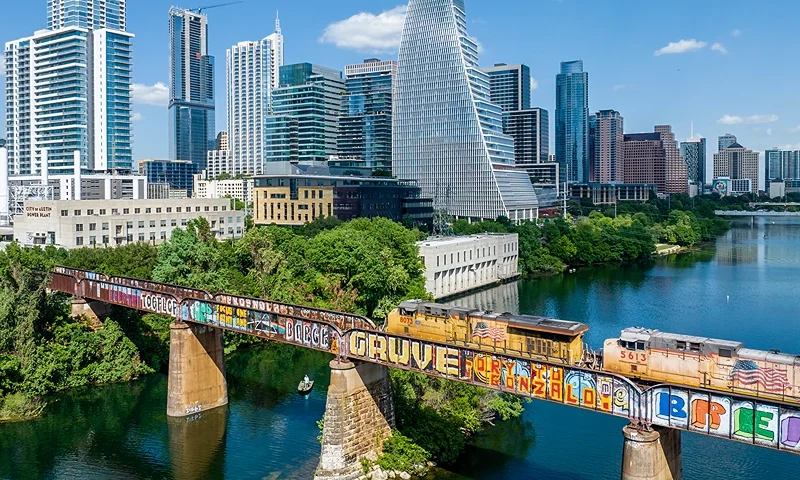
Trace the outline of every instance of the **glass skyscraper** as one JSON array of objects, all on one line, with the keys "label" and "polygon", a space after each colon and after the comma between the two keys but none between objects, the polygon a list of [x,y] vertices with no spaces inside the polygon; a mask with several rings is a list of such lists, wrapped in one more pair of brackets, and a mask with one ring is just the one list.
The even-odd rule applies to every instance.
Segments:
[{"label": "glass skyscraper", "polygon": [[391,170],[392,152],[392,96],[393,80],[396,74],[397,61],[381,61],[377,59],[366,59],[363,64],[345,66],[346,94],[343,101],[343,115],[340,119],[339,134],[339,159],[350,165],[367,167],[377,169]]},{"label": "glass skyscraper", "polygon": [[342,109],[342,100],[345,90],[345,83],[340,71],[307,63],[281,66],[280,71],[280,87],[272,91],[273,103],[273,115],[267,117],[265,131],[267,161],[323,161],[338,154],[339,119]]},{"label": "glass skyscraper", "polygon": [[772,180],[800,179],[800,151],[796,150],[781,150],[774,149],[765,151],[765,169],[766,167],[765,177],[768,184]]},{"label": "glass skyscraper", "polygon": [[688,182],[703,186],[708,180],[706,177],[706,138],[690,138],[685,141],[680,143],[680,153],[683,157],[687,167]]},{"label": "glass skyscraper", "polygon": [[509,65],[502,63],[483,69],[490,76],[491,101],[501,107],[504,112],[530,109],[531,104],[530,99],[531,88],[530,83],[531,76],[529,67],[523,64]]},{"label": "glass skyscraper", "polygon": [[208,54],[208,24],[207,15],[173,7],[169,12],[170,21],[169,25],[171,46],[169,120],[169,146],[171,159],[190,160],[194,166],[196,174],[206,168],[207,152],[214,149],[215,137],[214,58]]},{"label": "glass skyscraper", "polygon": [[718,152],[721,152],[737,142],[737,137],[732,134],[727,133],[718,137]]},{"label": "glass skyscraper", "polygon": [[125,32],[125,0],[49,0],[48,5],[48,30],[39,30],[32,36],[5,43],[7,124],[10,173],[14,175],[32,175],[41,173],[44,156],[48,159],[48,174],[72,174],[74,170],[74,152],[78,152],[82,170],[93,172],[130,172],[132,168],[131,97],[132,34]]},{"label": "glass skyscraper", "polygon": [[586,183],[589,179],[589,140],[588,73],[583,71],[583,61],[561,62],[561,71],[556,78],[555,146],[556,161],[561,165],[562,177],[574,182]]},{"label": "glass skyscraper", "polygon": [[537,217],[538,202],[527,172],[515,169],[513,140],[503,132],[501,107],[490,101],[490,76],[478,67],[477,45],[467,33],[464,0],[411,0],[408,5],[399,53],[393,113],[393,174],[399,178],[416,180],[424,197],[434,197],[435,207],[461,218],[492,219],[505,215],[513,221]]}]

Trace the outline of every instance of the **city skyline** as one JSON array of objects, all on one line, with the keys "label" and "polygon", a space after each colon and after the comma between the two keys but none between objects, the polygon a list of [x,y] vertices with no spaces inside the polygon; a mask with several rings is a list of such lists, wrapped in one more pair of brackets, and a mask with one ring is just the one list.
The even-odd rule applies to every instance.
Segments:
[{"label": "city skyline", "polygon": [[[739,1],[722,11],[712,1],[707,5],[691,5],[696,25],[686,25],[679,13],[665,12],[658,25],[646,28],[616,19],[597,5],[587,4],[576,10],[574,2],[508,2],[508,9],[498,9],[474,0],[465,1],[471,13],[470,32],[482,45],[481,65],[487,67],[497,63],[524,63],[530,66],[534,84],[530,103],[554,112],[555,78],[561,60],[582,59],[591,75],[589,110],[612,108],[621,112],[630,131],[645,131],[656,123],[670,123],[679,141],[689,137],[689,123],[694,120],[697,134],[712,139],[730,130],[755,150],[762,151],[774,147],[797,149],[800,142],[800,118],[791,107],[800,102],[789,81],[794,65],[789,65],[790,74],[775,81],[768,89],[754,87],[761,81],[755,72],[764,70],[782,54],[789,54],[793,43],[787,29],[742,24],[740,18],[787,21],[791,15],[774,5],[756,6]],[[301,7],[286,3],[264,5],[248,3],[207,11],[212,28],[210,54],[222,59],[226,48],[243,40],[265,37],[271,31],[276,9],[280,10],[283,27],[288,37],[286,63],[309,62],[339,69],[372,56],[396,60],[404,1],[355,1],[334,9],[313,0]],[[127,30],[135,32],[134,47],[134,158],[168,157],[167,126],[164,91],[168,83],[168,31],[163,22],[152,22],[152,18],[163,18],[172,2],[154,0],[144,7],[140,4],[127,6]],[[0,19],[3,43],[27,35],[44,26],[41,21],[46,12],[45,0],[22,3],[13,17]],[[535,50],[519,42],[528,33],[525,24],[532,16],[550,19],[541,26],[541,36],[553,35],[569,22],[585,27],[582,33]],[[607,19],[625,27],[606,49],[595,49],[592,38]],[[222,94],[225,72],[218,66],[214,79],[217,92],[217,130],[224,130],[226,110]],[[753,72],[729,78],[718,67],[743,62],[753,65]],[[626,11],[625,20],[641,15],[654,7],[636,5]],[[358,37],[346,33],[365,20],[369,25]],[[313,19],[306,16],[309,10],[320,11]],[[655,54],[663,49],[666,53],[681,51],[686,53]],[[709,155],[716,149],[709,144]]]}]

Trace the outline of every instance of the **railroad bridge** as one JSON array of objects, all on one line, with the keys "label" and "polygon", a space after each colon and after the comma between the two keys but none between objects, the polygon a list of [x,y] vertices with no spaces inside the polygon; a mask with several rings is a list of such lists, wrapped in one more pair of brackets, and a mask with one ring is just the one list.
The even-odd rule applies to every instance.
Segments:
[{"label": "railroad bridge", "polygon": [[800,406],[792,402],[674,384],[642,385],[631,378],[599,369],[583,368],[510,353],[501,348],[489,351],[386,333],[365,317],[320,309],[225,294],[131,278],[117,277],[59,266],[51,273],[49,289],[73,295],[73,312],[90,316],[111,304],[171,317],[169,367],[167,412],[170,417],[190,416],[228,403],[222,332],[227,330],[334,354],[327,400],[320,461],[315,478],[336,480],[361,478],[361,458],[378,455],[382,443],[390,434],[394,421],[387,367],[399,368],[530,398],[558,403],[629,419],[630,424],[623,429],[624,441],[622,479],[682,479],[681,430],[793,453],[800,454]]}]

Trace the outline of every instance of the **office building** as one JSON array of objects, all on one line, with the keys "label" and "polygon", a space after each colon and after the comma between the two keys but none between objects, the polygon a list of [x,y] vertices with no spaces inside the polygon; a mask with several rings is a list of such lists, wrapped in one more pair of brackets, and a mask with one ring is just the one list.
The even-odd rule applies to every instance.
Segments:
[{"label": "office building", "polygon": [[14,227],[14,239],[25,245],[54,245],[69,249],[91,246],[106,246],[113,247],[139,242],[158,244],[165,242],[175,228],[185,228],[189,221],[202,217],[207,220],[216,238],[221,240],[242,237],[244,225],[243,212],[230,209],[230,199],[180,199],[176,200],[31,200],[25,202],[25,213],[15,218]]},{"label": "office building", "polygon": [[783,150],[773,149],[765,151],[765,178],[767,182],[777,179],[800,179],[800,150]]},{"label": "office building", "polygon": [[282,161],[321,161],[338,154],[339,119],[342,109],[342,98],[345,92],[345,84],[340,71],[307,63],[280,66],[280,87],[273,91],[273,115],[267,117],[265,130],[267,162]]},{"label": "office building", "polygon": [[188,196],[192,196],[194,166],[190,160],[146,159],[141,159],[138,164],[139,174],[147,179],[148,183],[157,184],[161,184],[165,183],[169,185],[171,191],[180,190],[185,191]]},{"label": "office building", "polygon": [[225,180],[203,178],[202,174],[194,174],[193,179],[192,198],[231,198],[240,200],[249,204],[253,201],[252,194],[254,182],[252,178],[223,179]]},{"label": "office building", "polygon": [[[91,5],[84,2],[49,0],[48,5],[48,29],[38,31],[31,36],[5,43],[7,149],[11,175],[39,175],[44,168],[52,175],[72,174],[74,151],[79,151],[81,168],[86,172],[111,172],[130,173],[132,168],[131,127],[131,47],[133,35],[125,31],[125,0],[111,0]],[[48,161],[46,165],[41,161],[45,156]]]},{"label": "office building", "polygon": [[733,144],[737,143],[737,137],[732,134],[727,133],[718,137],[718,153],[724,150]]},{"label": "office building", "polygon": [[421,197],[419,188],[414,182],[392,178],[349,175],[349,169],[328,166],[326,162],[304,162],[293,164],[285,162],[267,164],[267,174],[254,177],[253,195],[254,199],[254,224],[302,225],[319,218],[333,216],[344,221],[360,218],[382,217],[397,221],[409,220],[417,224],[428,227],[433,223],[433,200]]},{"label": "office building", "polygon": [[[276,36],[280,36],[280,26],[276,23],[276,33],[259,41],[250,41],[240,42],[227,50],[227,94],[228,146],[230,163],[222,171],[231,175],[245,174],[250,175],[262,173],[265,160],[265,149],[266,140],[264,128],[266,119],[270,112],[273,78],[272,68],[282,66],[282,59],[273,58],[277,55],[278,48],[272,43]],[[215,161],[221,157],[217,152],[210,152],[208,158],[209,162]],[[212,170],[221,170],[216,167],[208,167]]]},{"label": "office building", "polygon": [[531,80],[530,70],[528,66],[523,64],[509,65],[502,63],[483,69],[489,75],[490,81],[490,96],[491,102],[501,107],[504,112],[508,112],[529,109],[531,104],[530,98],[531,92],[530,78]]},{"label": "office building", "polygon": [[338,142],[338,157],[342,160],[351,160],[352,165],[362,165],[366,167],[391,171],[392,151],[392,90],[397,68],[397,61],[382,61],[378,59],[366,59],[363,64],[349,65],[345,67],[346,94],[343,101],[343,111],[340,120]]},{"label": "office building", "polygon": [[687,193],[688,187],[686,165],[681,155],[669,125],[656,126],[653,133],[624,134],[623,173],[624,184],[655,184],[659,194],[678,193]]},{"label": "office building", "polygon": [[687,176],[689,182],[701,186],[706,183],[706,138],[692,138],[680,143],[680,153],[683,157],[687,167]]},{"label": "office building", "polygon": [[215,143],[215,150],[229,150],[229,136],[227,131],[220,131],[217,135]]},{"label": "office building", "polygon": [[556,159],[562,166],[562,177],[571,182],[587,182],[589,178],[590,163],[589,158],[589,120],[588,97],[588,73],[583,70],[583,61],[561,62],[561,71],[556,78],[555,148]]},{"label": "office building", "polygon": [[601,110],[592,116],[590,140],[591,161],[593,165],[591,178],[599,183],[622,182],[624,169],[624,152],[623,143],[624,139],[623,118],[620,113],[614,110]]},{"label": "office building", "polygon": [[579,199],[586,198],[591,199],[592,203],[596,205],[614,204],[620,202],[630,201],[645,202],[649,200],[651,193],[657,193],[657,186],[653,184],[600,183],[590,183],[586,184],[570,184],[570,197]]},{"label": "office building", "polygon": [[[713,170],[714,178],[730,178],[732,184],[738,180],[746,179],[750,180],[749,186],[751,193],[757,193],[760,185],[760,176],[759,167],[760,153],[749,150],[737,143],[733,143],[713,156]],[[737,182],[736,185],[741,186],[743,182]],[[743,188],[739,188],[735,191],[741,192]],[[733,185],[731,189],[733,192]]]},{"label": "office building", "polygon": [[525,168],[530,164],[547,162],[549,154],[549,118],[547,110],[537,107],[532,109],[504,112],[505,124],[504,133],[511,136],[514,142],[515,165],[519,168]]},{"label": "office building", "polygon": [[477,234],[479,235],[448,237],[433,237],[416,243],[425,268],[426,290],[436,299],[447,297],[501,282],[519,276],[518,261],[518,234]]},{"label": "office building", "polygon": [[406,14],[399,53],[393,112],[393,174],[399,178],[415,180],[422,189],[422,196],[434,199],[435,206],[458,218],[491,219],[504,216],[514,221],[536,218],[538,205],[535,192],[526,173],[515,168],[513,139],[502,132],[502,108],[490,102],[490,76],[478,67],[477,45],[467,33],[464,1],[411,0]]},{"label": "office building", "polygon": [[170,55],[169,145],[170,159],[190,160],[196,174],[206,168],[207,152],[215,147],[215,134],[214,57],[208,54],[208,17],[200,12],[171,7],[169,13]]}]

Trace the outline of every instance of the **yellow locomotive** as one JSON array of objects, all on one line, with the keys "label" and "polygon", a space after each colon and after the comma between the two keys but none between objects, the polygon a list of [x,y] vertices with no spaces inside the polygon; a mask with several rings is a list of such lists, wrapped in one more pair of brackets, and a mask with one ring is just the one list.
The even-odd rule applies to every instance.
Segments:
[{"label": "yellow locomotive", "polygon": [[589,327],[582,323],[535,316],[488,312],[470,308],[451,306],[420,300],[410,300],[403,302],[389,314],[385,328],[388,333],[406,335],[427,340],[467,346],[490,352],[502,352],[540,358],[544,360],[574,365],[582,361],[584,354],[583,335]]}]

